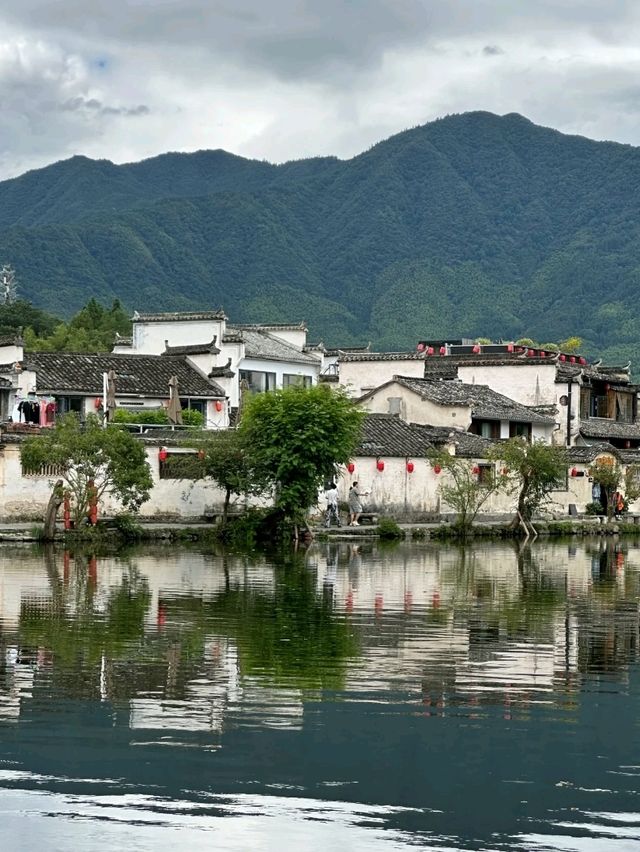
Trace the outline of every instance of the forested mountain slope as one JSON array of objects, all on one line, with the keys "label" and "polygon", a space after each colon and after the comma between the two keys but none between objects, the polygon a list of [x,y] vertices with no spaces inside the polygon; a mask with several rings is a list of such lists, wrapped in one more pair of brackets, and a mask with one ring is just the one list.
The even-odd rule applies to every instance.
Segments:
[{"label": "forested mountain slope", "polygon": [[634,357],[640,330],[640,250],[639,227],[640,149],[568,136],[535,125],[520,116],[470,113],[453,116],[398,134],[351,160],[315,159],[277,166],[244,159],[219,151],[166,155],[125,167],[78,157],[0,184],[0,261],[12,263],[19,273],[22,295],[49,309],[74,311],[92,295],[104,301],[117,297],[132,308],[151,310],[222,305],[237,321],[308,319],[312,335],[331,343],[370,339],[379,347],[412,346],[419,337],[445,335],[532,336],[544,343],[576,333],[611,359]]}]

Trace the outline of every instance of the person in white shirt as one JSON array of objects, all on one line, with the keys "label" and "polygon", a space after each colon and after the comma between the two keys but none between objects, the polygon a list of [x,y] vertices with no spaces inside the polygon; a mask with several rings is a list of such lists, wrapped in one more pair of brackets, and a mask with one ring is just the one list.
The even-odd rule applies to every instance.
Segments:
[{"label": "person in white shirt", "polygon": [[335,520],[338,526],[341,526],[338,507],[338,491],[336,485],[332,482],[325,492],[325,495],[327,503],[325,517],[325,526],[330,528],[332,520]]}]

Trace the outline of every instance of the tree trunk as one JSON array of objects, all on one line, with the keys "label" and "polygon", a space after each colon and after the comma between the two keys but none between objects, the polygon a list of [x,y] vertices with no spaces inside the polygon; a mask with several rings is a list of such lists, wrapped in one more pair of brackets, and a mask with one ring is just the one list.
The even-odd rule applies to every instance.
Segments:
[{"label": "tree trunk", "polygon": [[226,490],[224,503],[223,508],[223,516],[222,520],[224,526],[227,523],[229,506],[230,502],[231,490],[232,489],[228,488]]},{"label": "tree trunk", "polygon": [[64,489],[62,480],[58,480],[55,484],[49,501],[47,507],[44,520],[44,541],[51,541],[55,539],[56,525],[56,519],[59,508],[64,499],[63,495]]}]

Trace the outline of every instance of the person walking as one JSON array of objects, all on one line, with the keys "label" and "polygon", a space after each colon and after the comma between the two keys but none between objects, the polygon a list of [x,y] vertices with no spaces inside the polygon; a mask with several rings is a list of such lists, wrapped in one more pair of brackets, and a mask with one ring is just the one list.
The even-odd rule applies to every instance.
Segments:
[{"label": "person walking", "polygon": [[358,482],[354,481],[349,490],[348,499],[349,512],[350,514],[349,526],[359,526],[358,520],[361,512],[362,512],[362,505],[360,500],[361,494],[358,490]]},{"label": "person walking", "polygon": [[338,507],[338,491],[335,483],[331,482],[325,492],[326,502],[325,527],[330,527],[333,519],[339,527],[341,524]]}]

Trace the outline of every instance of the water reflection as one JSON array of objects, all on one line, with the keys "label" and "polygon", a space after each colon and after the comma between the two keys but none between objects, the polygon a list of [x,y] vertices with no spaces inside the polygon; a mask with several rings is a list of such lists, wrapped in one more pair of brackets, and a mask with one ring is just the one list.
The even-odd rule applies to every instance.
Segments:
[{"label": "water reflection", "polygon": [[[216,848],[234,848],[254,832],[266,848],[324,848],[343,830],[354,848],[386,847],[580,849],[620,848],[640,842],[640,818],[634,809],[640,761],[637,723],[640,551],[636,543],[602,538],[521,549],[511,544],[469,547],[325,544],[281,558],[231,554],[217,555],[161,548],[108,557],[13,548],[0,550],[0,784],[16,798],[37,795],[34,813],[54,812],[95,822],[98,816],[132,826],[161,798],[162,825],[202,824],[216,835]],[[23,832],[38,823],[33,814],[18,818]],[[89,849],[81,829],[73,829],[76,844]],[[67,822],[58,837],[61,849],[70,839]],[[164,844],[151,830],[148,848]]]}]

